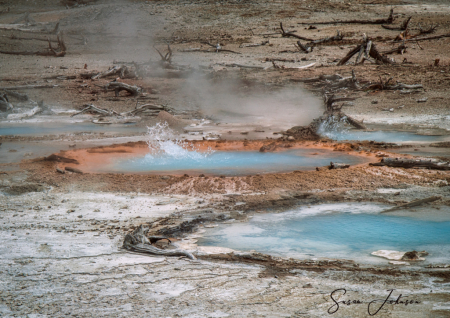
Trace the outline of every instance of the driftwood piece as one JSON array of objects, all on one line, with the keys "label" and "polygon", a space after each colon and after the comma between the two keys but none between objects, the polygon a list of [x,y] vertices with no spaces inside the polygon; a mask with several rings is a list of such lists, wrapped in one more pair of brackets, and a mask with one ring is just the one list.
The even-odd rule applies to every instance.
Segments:
[{"label": "driftwood piece", "polygon": [[339,30],[337,30],[337,34],[335,36],[327,37],[322,39],[314,40],[309,43],[313,44],[320,44],[324,43],[337,41],[341,41],[344,37]]},{"label": "driftwood piece", "polygon": [[217,65],[229,67],[238,67],[242,68],[259,69],[267,69],[267,67],[262,66],[250,65],[246,65],[235,63],[216,63]]},{"label": "driftwood piece", "polygon": [[315,65],[317,63],[315,62],[311,63],[307,65],[296,67],[289,67],[281,66],[277,65],[274,61],[272,61],[272,65],[273,65],[275,69],[291,70],[295,70],[306,69],[311,67]]},{"label": "driftwood piece", "polygon": [[439,196],[433,196],[431,197],[427,197],[429,198],[415,200],[405,204],[402,204],[398,206],[379,212],[381,213],[385,213],[395,211],[401,209],[413,207],[421,205],[427,203],[433,202],[438,200],[442,198]]},{"label": "driftwood piece", "polygon": [[161,249],[156,247],[152,245],[152,241],[154,242],[158,240],[163,239],[162,237],[147,237],[147,234],[150,228],[141,225],[131,233],[128,233],[125,237],[123,244],[123,248],[131,251],[158,255],[171,256],[185,256],[191,259],[196,260],[195,256],[189,252],[185,250],[179,249]]},{"label": "driftwood piece", "polygon": [[21,86],[4,87],[0,87],[0,90],[14,90],[31,89],[43,89],[61,87],[57,85],[23,85]]},{"label": "driftwood piece", "polygon": [[128,92],[130,95],[135,96],[139,96],[142,92],[142,88],[134,85],[131,85],[120,82],[112,81],[114,82],[110,82],[107,86],[108,89],[110,89],[114,90],[116,98],[118,96],[119,96],[120,91],[124,90]]},{"label": "driftwood piece", "polygon": [[415,159],[393,158],[384,158],[378,163],[371,163],[368,165],[375,166],[386,166],[391,167],[412,168],[425,168],[435,170],[450,170],[450,162],[441,161],[436,159]]},{"label": "driftwood piece", "polygon": [[313,39],[300,36],[296,34],[293,31],[287,32],[286,33],[283,27],[282,22],[280,22],[280,26],[281,32],[282,37],[293,37],[301,40],[310,41],[314,41]]},{"label": "driftwood piece", "polygon": [[167,110],[165,106],[152,104],[145,104],[131,111],[123,113],[121,113],[121,116],[135,116],[143,112],[152,112],[156,114],[157,114],[161,111]]},{"label": "driftwood piece", "polygon": [[99,108],[91,104],[87,105],[83,105],[86,107],[84,109],[79,112],[72,115],[70,116],[73,117],[82,114],[86,112],[92,112],[105,116],[121,115],[120,114],[114,111],[112,111],[104,109]]},{"label": "driftwood piece", "polygon": [[349,20],[337,21],[317,22],[301,22],[297,24],[391,24],[394,20],[393,8],[392,10],[391,8],[388,18],[384,19],[368,20]]},{"label": "driftwood piece", "polygon": [[247,44],[242,44],[239,46],[240,48],[251,47],[256,47],[263,46],[270,43],[269,42],[268,40],[266,41],[262,41],[261,43]]},{"label": "driftwood piece", "polygon": [[370,60],[370,57],[374,59],[377,63],[384,64],[393,64],[394,62],[388,58],[380,54],[373,42],[369,40],[366,36],[364,36],[363,43],[350,50],[345,57],[340,60],[337,64],[338,66],[346,64],[352,57],[358,53],[360,53],[357,58],[355,64],[363,63],[364,60],[360,61],[360,57],[361,57],[363,52],[364,52],[366,60]]},{"label": "driftwood piece", "polygon": [[412,18],[411,16],[407,18],[400,26],[396,26],[382,25],[383,28],[390,30],[403,31],[408,29],[408,26]]},{"label": "driftwood piece", "polygon": [[[96,79],[100,79],[100,78],[109,76],[118,74],[121,72],[122,66],[115,66],[111,68],[104,72],[102,72],[92,76],[91,79],[95,80]],[[81,76],[84,77],[88,75],[86,74],[84,75]]]},{"label": "driftwood piece", "polygon": [[389,80],[383,81],[380,75],[379,82],[377,83],[370,84],[362,88],[364,90],[400,90],[407,89],[412,90],[423,89],[423,85],[421,84],[413,84],[411,85],[398,82],[395,84],[390,84],[391,80],[393,80],[393,76],[388,79]]},{"label": "driftwood piece", "polygon": [[350,165],[349,164],[337,163],[330,162],[330,165],[328,167],[329,170],[336,169],[345,169],[350,167]]},{"label": "driftwood piece", "polygon": [[[224,49],[222,47],[219,42],[218,44],[214,45],[208,42],[202,42],[202,43],[210,46],[214,48],[216,53],[221,52],[227,52],[237,54],[242,54],[242,53],[230,50]],[[202,52],[210,52],[212,51],[205,50]]]},{"label": "driftwood piece", "polygon": [[301,44],[300,40],[298,41],[297,42],[297,46],[299,50],[305,52],[305,53],[309,53],[313,51],[313,46],[310,46]]}]

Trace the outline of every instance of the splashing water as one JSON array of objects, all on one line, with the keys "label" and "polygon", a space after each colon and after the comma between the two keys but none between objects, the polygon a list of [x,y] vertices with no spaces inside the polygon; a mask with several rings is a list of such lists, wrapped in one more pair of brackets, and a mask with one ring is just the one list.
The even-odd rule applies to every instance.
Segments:
[{"label": "splashing water", "polygon": [[167,122],[163,122],[151,127],[147,127],[148,131],[148,138],[147,143],[151,153],[146,155],[146,158],[150,159],[168,157],[166,158],[182,159],[201,160],[207,157],[215,151],[209,149],[205,152],[199,152],[199,149],[192,144],[179,139],[174,131],[169,127]]},{"label": "splashing water", "polygon": [[347,117],[346,116],[340,117],[342,118],[337,118],[334,116],[329,116],[326,120],[321,123],[318,130],[318,134],[332,139],[336,139],[337,136],[344,136],[348,134],[349,133]]}]

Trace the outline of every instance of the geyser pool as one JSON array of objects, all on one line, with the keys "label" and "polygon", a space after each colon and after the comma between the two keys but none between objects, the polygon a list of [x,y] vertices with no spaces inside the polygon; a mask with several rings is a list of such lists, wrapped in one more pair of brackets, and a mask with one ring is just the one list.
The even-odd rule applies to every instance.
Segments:
[{"label": "geyser pool", "polygon": [[365,158],[350,155],[340,152],[335,152],[318,148],[298,149],[269,153],[254,151],[211,151],[201,152],[192,144],[183,140],[179,140],[173,130],[168,127],[167,123],[162,123],[148,128],[148,139],[149,153],[142,157],[127,159],[119,159],[108,165],[102,166],[99,170],[103,172],[123,172],[181,174],[188,173],[192,174],[235,175],[243,175],[259,173],[265,173],[284,172],[303,169],[311,169],[322,166],[329,165],[331,161],[336,163],[356,164],[366,162]]},{"label": "geyser pool", "polygon": [[445,215],[439,219],[430,217],[431,212],[427,208],[422,215],[418,212],[388,213],[379,214],[386,206],[376,204],[346,203],[328,204],[307,207],[302,207],[283,213],[256,214],[247,222],[238,222],[231,224],[222,224],[213,229],[207,229],[203,237],[199,239],[198,245],[209,246],[221,246],[243,251],[254,250],[265,253],[287,257],[310,258],[331,258],[352,259],[364,263],[386,263],[386,260],[371,256],[370,253],[379,250],[395,250],[399,251],[424,250],[430,253],[426,262],[448,262],[450,258],[450,216],[448,212],[440,214]]},{"label": "geyser pool", "polygon": [[317,167],[329,165],[331,161],[335,163],[339,163],[356,164],[366,162],[363,158],[329,150],[315,149],[300,149],[271,153],[264,153],[256,151],[217,151],[213,153],[206,154],[195,151],[184,150],[179,153],[156,155],[147,154],[145,157],[117,161],[112,165],[103,169],[112,172],[134,172],[180,174],[186,173],[193,174],[202,174],[224,175],[228,176],[235,175],[243,175],[261,173],[267,173],[284,172],[298,170],[313,169]]}]

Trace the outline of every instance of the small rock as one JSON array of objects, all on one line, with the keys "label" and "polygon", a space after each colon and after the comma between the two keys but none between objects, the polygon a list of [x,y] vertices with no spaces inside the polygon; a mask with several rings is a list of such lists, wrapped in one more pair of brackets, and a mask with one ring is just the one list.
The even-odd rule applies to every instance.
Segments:
[{"label": "small rock", "polygon": [[302,288],[313,288],[313,287],[310,283],[308,283],[304,285],[303,284]]},{"label": "small rock", "polygon": [[100,212],[100,209],[96,209],[94,210],[92,211],[94,212]]},{"label": "small rock", "polygon": [[76,211],[74,209],[70,209],[66,211],[68,212],[66,213],[72,213]]},{"label": "small rock", "polygon": [[82,218],[84,216],[82,215],[78,215],[77,218]]},{"label": "small rock", "polygon": [[289,141],[293,141],[296,139],[292,136],[290,136],[286,139]]},{"label": "small rock", "polygon": [[56,168],[56,170],[58,173],[65,174],[65,171],[59,168]]},{"label": "small rock", "polygon": [[76,144],[69,144],[69,147],[74,148],[72,147],[76,147]]},{"label": "small rock", "polygon": [[416,100],[418,103],[427,102],[428,98],[426,97],[424,98],[423,98]]},{"label": "small rock", "polygon": [[389,110],[390,112],[394,112],[394,108],[390,108]]},{"label": "small rock", "polygon": [[371,104],[378,104],[378,100],[373,100],[372,99]]}]

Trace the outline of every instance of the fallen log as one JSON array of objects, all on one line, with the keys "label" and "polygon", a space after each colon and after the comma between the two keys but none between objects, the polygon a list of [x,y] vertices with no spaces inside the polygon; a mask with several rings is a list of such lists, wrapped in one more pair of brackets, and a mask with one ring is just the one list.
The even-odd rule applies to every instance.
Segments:
[{"label": "fallen log", "polygon": [[330,165],[328,167],[329,170],[336,169],[345,169],[350,167],[350,165],[349,164],[337,163],[330,162]]},{"label": "fallen log", "polygon": [[104,109],[99,108],[91,104],[87,105],[83,105],[86,107],[79,112],[72,115],[70,116],[73,117],[82,114],[86,112],[92,112],[105,116],[121,115],[120,114],[114,111],[112,111]]},{"label": "fallen log", "polygon": [[384,19],[368,20],[349,20],[337,21],[317,22],[300,22],[297,24],[391,24],[394,20],[393,9],[391,9],[388,18]]},{"label": "fallen log", "polygon": [[251,65],[246,65],[235,63],[217,63],[217,65],[219,65],[229,67],[238,67],[243,68],[260,69],[267,69],[268,67],[259,66]]},{"label": "fallen log", "polygon": [[122,113],[121,112],[121,116],[134,116],[138,114],[143,112],[152,111],[156,113],[156,114],[160,112],[161,111],[165,111],[166,109],[166,107],[161,105],[147,104],[141,106],[140,107],[128,112]]},{"label": "fallen log", "polygon": [[381,213],[385,213],[395,211],[401,209],[413,207],[421,205],[427,203],[433,202],[438,200],[441,199],[441,196],[433,196],[431,197],[427,197],[429,198],[415,200],[405,204],[402,204],[398,206],[379,212]]},{"label": "fallen log", "polygon": [[369,165],[374,166],[386,166],[390,167],[411,168],[425,168],[435,170],[450,170],[450,162],[446,162],[435,159],[426,159],[428,160],[420,159],[415,159],[393,158],[382,158],[381,162],[375,163],[369,163]]},{"label": "fallen log", "polygon": [[147,234],[150,228],[141,225],[131,233],[128,233],[125,237],[123,244],[123,248],[132,251],[159,255],[170,256],[185,256],[191,259],[196,260],[195,256],[189,252],[185,250],[179,249],[161,249],[156,247],[151,244],[166,237],[154,236],[147,237]]},{"label": "fallen log", "polygon": [[251,47],[256,47],[263,46],[270,43],[269,42],[268,40],[266,41],[262,41],[261,43],[249,44],[242,44],[239,46],[240,48]]},{"label": "fallen log", "polygon": [[120,82],[112,81],[114,82],[110,82],[107,86],[108,89],[110,89],[114,90],[116,98],[118,96],[119,96],[120,91],[124,90],[128,92],[130,95],[135,96],[139,96],[142,92],[142,88],[138,87],[139,86],[130,85]]},{"label": "fallen log", "polygon": [[62,87],[58,85],[23,85],[21,86],[4,87],[0,87],[0,90],[14,90],[31,89],[42,89],[51,88]]}]

